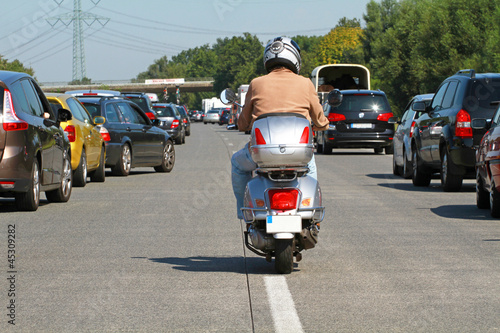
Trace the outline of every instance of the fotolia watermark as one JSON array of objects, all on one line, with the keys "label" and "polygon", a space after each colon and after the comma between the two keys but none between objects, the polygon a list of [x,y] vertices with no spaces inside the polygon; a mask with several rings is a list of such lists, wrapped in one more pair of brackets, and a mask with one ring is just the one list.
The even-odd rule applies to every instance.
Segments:
[{"label": "fotolia watermark", "polygon": [[53,15],[57,13],[59,9],[59,5],[56,1],[52,0],[41,0],[37,2],[40,9],[34,13],[31,17],[32,18],[24,17],[20,20],[23,24],[23,28],[17,33],[10,34],[8,38],[13,50],[17,51],[19,47],[24,45],[28,43],[38,36],[41,28],[47,25],[46,17],[49,15]]},{"label": "fotolia watermark", "polygon": [[224,21],[225,15],[234,11],[238,5],[239,5],[244,1],[242,0],[214,0],[213,5],[216,12],[220,20],[220,21]]}]

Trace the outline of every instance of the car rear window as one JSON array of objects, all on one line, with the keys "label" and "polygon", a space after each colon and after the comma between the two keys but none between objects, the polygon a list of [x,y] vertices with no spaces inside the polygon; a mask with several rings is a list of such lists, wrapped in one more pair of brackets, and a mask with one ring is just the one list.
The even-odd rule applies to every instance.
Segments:
[{"label": "car rear window", "polygon": [[173,109],[170,107],[153,107],[153,109],[156,113],[158,117],[175,117],[175,113]]},{"label": "car rear window", "polygon": [[95,104],[87,103],[83,102],[82,104],[84,105],[86,109],[90,114],[92,118],[96,117],[101,115],[101,109],[99,104]]},{"label": "car rear window", "polygon": [[344,95],[341,104],[333,110],[348,112],[358,112],[362,110],[365,111],[390,111],[390,107],[385,97],[381,95],[363,94],[355,94],[351,95]]},{"label": "car rear window", "polygon": [[473,82],[471,86],[469,95],[464,102],[467,106],[469,111],[474,111],[478,109],[482,109],[495,110],[499,106],[494,104],[492,106],[491,102],[500,101],[500,79],[494,79],[492,80],[478,80]]}]

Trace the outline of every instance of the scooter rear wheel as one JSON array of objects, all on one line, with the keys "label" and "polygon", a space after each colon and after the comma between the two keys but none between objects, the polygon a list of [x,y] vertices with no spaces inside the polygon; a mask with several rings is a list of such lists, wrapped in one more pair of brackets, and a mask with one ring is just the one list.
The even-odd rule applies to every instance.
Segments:
[{"label": "scooter rear wheel", "polygon": [[278,274],[290,274],[293,269],[293,239],[275,239],[275,268]]}]

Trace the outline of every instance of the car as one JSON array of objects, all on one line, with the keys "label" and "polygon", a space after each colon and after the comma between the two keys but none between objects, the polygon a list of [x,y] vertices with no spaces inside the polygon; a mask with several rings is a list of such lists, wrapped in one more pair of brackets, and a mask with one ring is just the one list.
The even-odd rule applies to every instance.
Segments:
[{"label": "car", "polygon": [[423,94],[414,96],[407,105],[401,118],[395,117],[391,117],[387,122],[394,124],[398,124],[397,128],[395,131],[393,139],[393,174],[397,176],[401,176],[407,179],[411,178],[412,173],[411,162],[411,155],[412,157],[410,140],[412,135],[413,126],[415,125],[415,119],[418,119],[421,113],[413,110],[414,103],[422,101],[428,105],[432,99],[433,94]]},{"label": "car", "polygon": [[158,100],[158,98],[154,99],[154,97],[152,94],[139,92],[125,92],[121,94],[121,95],[138,105],[148,117],[151,121],[152,120],[156,119],[156,114],[153,108],[152,102]]},{"label": "car", "polygon": [[70,143],[71,159],[71,165],[73,172],[73,186],[80,187],[84,187],[87,183],[87,175],[94,182],[105,182],[105,142],[101,134],[102,127],[100,125],[104,124],[105,120],[102,116],[92,118],[88,112],[80,102],[74,97],[68,94],[50,93],[45,93],[49,102],[56,110],[61,108],[70,110],[73,116],[71,120],[65,122],[61,122],[61,126],[67,134]]},{"label": "car", "polygon": [[180,114],[185,127],[185,136],[190,136],[190,130],[191,122],[189,117],[187,113],[187,109],[183,106],[179,105],[175,105]]},{"label": "car", "polygon": [[190,117],[191,120],[195,122],[199,122],[203,121],[203,117],[204,115],[202,111],[192,111],[192,113]]},{"label": "car", "polygon": [[[120,176],[127,176],[133,167],[153,167],[158,172],[169,172],[173,169],[175,161],[175,155],[174,142],[167,132],[155,126],[137,104],[118,96],[76,96],[93,117],[101,116],[106,119],[104,125],[110,138],[106,143],[106,161],[105,166],[111,168],[112,174]],[[154,120],[155,125],[159,124],[159,120]]]},{"label": "car", "polygon": [[472,69],[459,71],[446,79],[440,84],[429,106],[422,102],[414,103],[413,110],[424,113],[416,120],[412,136],[412,181],[415,186],[428,186],[434,173],[440,173],[442,189],[447,192],[455,192],[461,189],[464,178],[474,179],[476,159],[475,147],[479,144],[486,131],[485,129],[472,129],[471,122],[475,119],[491,119],[496,109],[492,102],[500,100],[500,73],[489,73],[481,74]]},{"label": "car", "polygon": [[206,113],[204,118],[203,121],[204,124],[211,123],[218,123],[220,119],[220,110],[218,109],[213,109],[211,110],[210,110]]},{"label": "car", "polygon": [[220,126],[224,125],[229,123],[230,110],[229,108],[227,109],[222,109],[220,114],[219,121],[220,122],[218,122]]},{"label": "car", "polygon": [[488,119],[474,119],[471,125],[474,130],[488,130],[483,136],[476,151],[476,203],[478,208],[483,209],[490,209],[491,217],[500,218],[500,107],[498,107],[491,121]]},{"label": "car", "polygon": [[389,118],[394,116],[385,93],[379,90],[342,90],[341,92],[343,97],[342,102],[338,107],[334,107],[328,104],[324,104],[324,112],[330,123],[329,128],[325,131],[319,131],[315,132],[317,151],[318,153],[331,154],[333,148],[373,148],[376,153],[381,153],[385,150],[386,154],[392,154],[392,143],[394,132],[394,125],[388,123]]},{"label": "car", "polygon": [[180,144],[185,143],[185,126],[182,120],[182,118],[178,110],[175,105],[167,103],[155,103],[153,106],[153,110],[155,111],[160,122],[159,127],[167,131],[176,144]]},{"label": "car", "polygon": [[70,155],[70,144],[66,134],[60,126],[61,122],[71,120],[72,114],[68,109],[60,109],[54,112],[41,89],[34,79],[29,74],[6,71],[0,71],[0,142],[0,197],[14,197],[17,210],[36,211],[40,203],[40,192],[44,192],[48,202],[67,202],[70,198],[73,185]]}]

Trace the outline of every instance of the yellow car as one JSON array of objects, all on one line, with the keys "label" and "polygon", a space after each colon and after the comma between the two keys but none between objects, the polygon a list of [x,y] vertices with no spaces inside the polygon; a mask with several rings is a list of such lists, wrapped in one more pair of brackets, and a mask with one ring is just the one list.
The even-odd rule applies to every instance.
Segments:
[{"label": "yellow car", "polygon": [[70,142],[71,150],[71,164],[73,172],[73,186],[84,187],[87,182],[87,175],[94,182],[105,182],[105,143],[101,132],[106,130],[100,126],[105,122],[105,118],[100,116],[92,118],[83,105],[75,98],[69,94],[45,93],[46,96],[52,107],[56,110],[63,108],[71,111],[73,118],[66,122],[61,122],[61,126],[67,134]]}]

